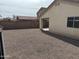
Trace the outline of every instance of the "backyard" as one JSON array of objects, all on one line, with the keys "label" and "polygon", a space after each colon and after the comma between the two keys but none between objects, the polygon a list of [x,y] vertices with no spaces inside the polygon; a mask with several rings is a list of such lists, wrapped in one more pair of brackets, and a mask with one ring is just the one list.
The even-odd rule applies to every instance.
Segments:
[{"label": "backyard", "polygon": [[71,44],[62,40],[59,39],[53,36],[48,35],[44,33],[38,29],[23,29],[19,30],[4,30],[3,33],[4,44],[5,50],[4,49],[6,59],[79,59],[79,47]]}]

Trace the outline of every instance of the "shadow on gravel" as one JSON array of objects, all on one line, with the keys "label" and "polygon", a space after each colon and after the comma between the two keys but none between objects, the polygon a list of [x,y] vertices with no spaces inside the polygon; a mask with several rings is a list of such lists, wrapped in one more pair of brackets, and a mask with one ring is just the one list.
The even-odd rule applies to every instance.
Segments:
[{"label": "shadow on gravel", "polygon": [[78,39],[74,39],[64,36],[62,36],[58,34],[53,33],[46,31],[41,31],[44,33],[51,36],[56,38],[60,40],[62,40],[75,46],[79,47],[79,40]]}]

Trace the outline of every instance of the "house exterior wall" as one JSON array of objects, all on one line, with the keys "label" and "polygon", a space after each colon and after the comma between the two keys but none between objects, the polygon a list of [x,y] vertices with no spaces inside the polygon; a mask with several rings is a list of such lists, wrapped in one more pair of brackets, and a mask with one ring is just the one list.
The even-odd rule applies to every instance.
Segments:
[{"label": "house exterior wall", "polygon": [[[50,32],[57,33],[57,34],[61,34],[62,35],[68,36],[73,38],[79,38],[79,28],[69,28],[67,27],[67,19],[68,17],[72,17],[72,16],[79,16],[79,5],[70,4],[70,3],[68,3],[68,2],[66,3],[66,2],[62,2],[60,5],[56,5],[56,6],[55,5],[50,9],[40,18],[41,19],[41,18],[46,18],[46,17],[49,17],[49,30]],[[41,26],[43,25],[40,25],[40,28],[42,28]],[[41,20],[40,21],[41,21]],[[41,23],[41,22],[40,22]]]}]

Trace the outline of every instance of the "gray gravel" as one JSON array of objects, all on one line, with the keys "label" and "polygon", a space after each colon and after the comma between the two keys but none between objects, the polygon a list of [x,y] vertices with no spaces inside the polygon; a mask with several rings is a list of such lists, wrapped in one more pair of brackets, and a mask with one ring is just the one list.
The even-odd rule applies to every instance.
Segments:
[{"label": "gray gravel", "polygon": [[23,30],[9,30],[3,31],[5,47],[5,53],[6,59],[79,59],[79,48],[73,45],[58,39],[50,36],[43,33],[38,29],[25,29]]}]

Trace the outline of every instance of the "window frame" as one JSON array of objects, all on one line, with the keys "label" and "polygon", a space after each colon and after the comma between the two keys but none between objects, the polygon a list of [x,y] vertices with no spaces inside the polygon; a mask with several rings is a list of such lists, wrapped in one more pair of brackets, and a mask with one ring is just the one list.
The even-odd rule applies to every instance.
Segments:
[{"label": "window frame", "polygon": [[[79,27],[76,27],[75,24],[78,20],[79,23],[79,19],[75,19],[78,18],[79,18],[79,17],[69,17],[67,18],[67,27],[72,28],[79,28]],[[72,27],[71,25],[69,26],[68,27],[69,23],[68,22],[71,21],[73,22]],[[70,18],[70,19],[69,20],[69,18]],[[71,20],[71,18],[72,18],[72,19]]]}]

